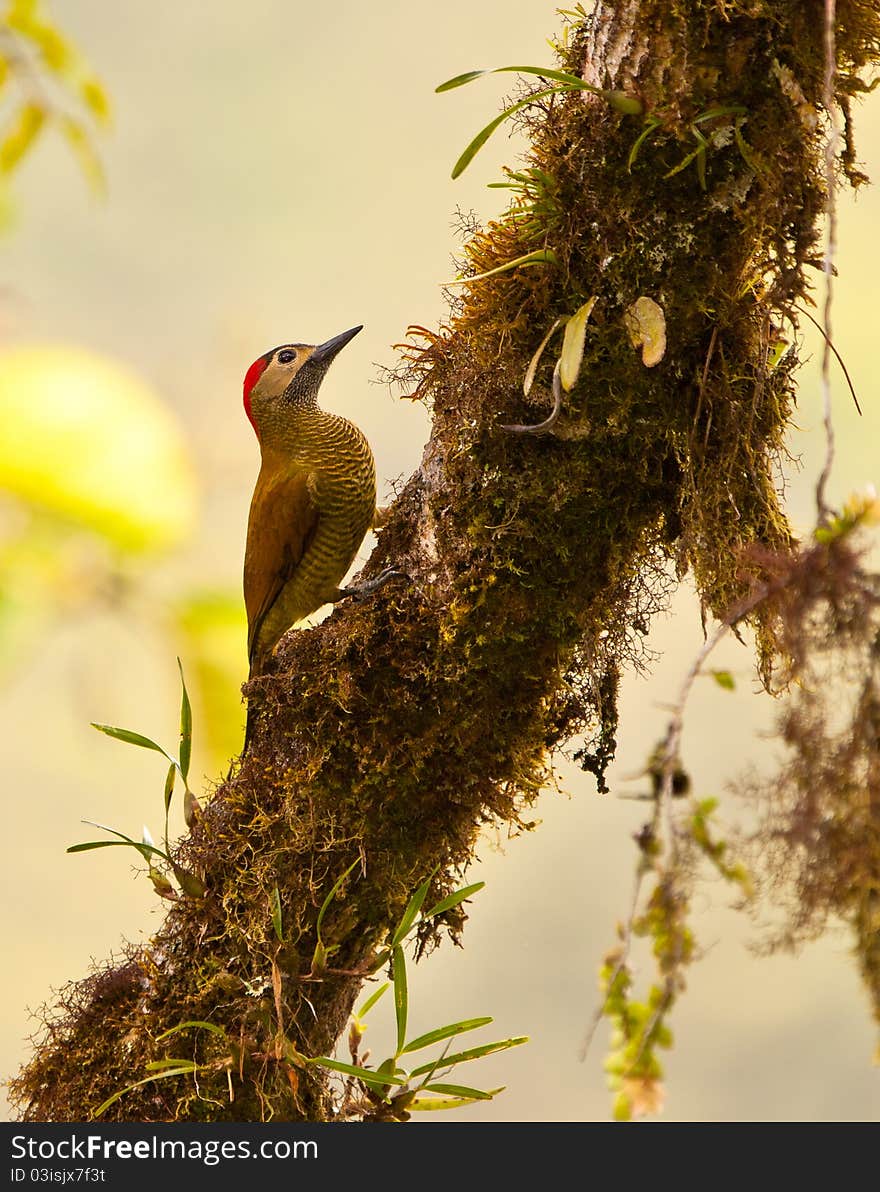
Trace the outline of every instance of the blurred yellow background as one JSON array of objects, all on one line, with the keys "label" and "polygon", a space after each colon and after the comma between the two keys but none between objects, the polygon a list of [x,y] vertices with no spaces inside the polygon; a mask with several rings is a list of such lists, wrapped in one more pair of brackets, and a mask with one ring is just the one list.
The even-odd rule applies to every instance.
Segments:
[{"label": "blurred yellow background", "polygon": [[[55,0],[50,12],[92,62],[114,101],[114,132],[101,141],[110,195],[95,202],[63,144],[39,144],[16,178],[17,216],[0,245],[0,404],[6,437],[45,390],[22,383],[22,351],[82,374],[83,396],[96,410],[104,453],[123,453],[143,485],[132,501],[158,512],[159,527],[106,527],[99,492],[77,492],[99,534],[88,539],[0,494],[0,558],[6,571],[0,603],[0,765],[7,809],[2,861],[5,955],[0,1073],[10,1075],[27,1053],[28,1013],[67,980],[85,975],[89,963],[155,931],[165,910],[124,849],[66,857],[66,846],[95,835],[80,819],[99,820],[139,837],[142,822],[160,836],[163,763],[93,732],[93,719],[132,728],[175,746],[178,653],[192,684],[196,734],[193,772],[208,793],[235,749],[246,657],[239,588],[247,510],[259,455],[241,406],[241,378],[252,359],[279,342],[319,342],[361,321],[366,329],[336,363],[321,394],[326,405],[358,422],[372,442],[384,491],[418,464],[428,414],[373,382],[409,323],[436,324],[445,311],[439,283],[454,276],[455,209],[496,215],[503,193],[484,189],[518,150],[502,130],[455,184],[448,175],[461,149],[497,109],[506,82],[495,78],[437,97],[436,83],[473,67],[552,61],[545,39],[559,28],[552,3],[448,0],[441,6],[338,0],[331,10],[277,0],[184,5]],[[584,1064],[577,1054],[596,1005],[596,969],[628,905],[642,804],[616,799],[664,729],[667,704],[702,639],[696,601],[683,590],[650,639],[662,656],[646,680],[629,675],[624,687],[619,752],[604,798],[575,767],[559,763],[560,788],[540,797],[538,831],[513,841],[488,835],[468,881],[485,880],[460,950],[445,946],[411,974],[412,1034],[472,1015],[494,1014],[493,1038],[528,1033],[530,1044],[486,1061],[473,1083],[509,1086],[496,1101],[455,1113],[464,1120],[593,1120],[608,1117],[601,1029]],[[705,952],[672,1019],[677,1041],[668,1061],[667,1119],[875,1119],[880,1111],[880,1072],[870,1064],[876,1036],[843,931],[790,956],[756,959],[746,948],[755,928],[728,909],[728,889],[705,885],[695,925]],[[875,392],[880,196],[842,196],[834,329],[866,414],[858,420],[840,374],[834,373],[838,454],[831,498],[879,480],[880,399]],[[738,679],[733,694],[701,679],[687,721],[683,755],[700,795],[720,794],[728,818],[741,812],[727,786],[747,762],[767,761],[772,704],[756,695],[749,652],[729,643],[716,660]],[[808,529],[822,447],[818,336],[807,336],[797,429],[789,445],[803,468],[788,467],[790,508],[797,527]],[[857,110],[857,143],[869,174],[880,175],[880,100]],[[390,1007],[379,1004],[367,1039],[377,1055],[391,1038]],[[41,491],[50,492],[66,462],[53,456]],[[0,482],[26,498],[21,482],[0,468]],[[141,441],[146,423],[157,426],[154,447]]]}]

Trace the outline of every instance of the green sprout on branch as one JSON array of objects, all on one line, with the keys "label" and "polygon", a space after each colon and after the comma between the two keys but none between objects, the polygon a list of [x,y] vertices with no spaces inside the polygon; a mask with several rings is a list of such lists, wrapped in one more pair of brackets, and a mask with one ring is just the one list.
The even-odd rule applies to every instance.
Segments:
[{"label": "green sprout on branch", "polygon": [[[175,899],[177,894],[166,873],[170,870],[184,893],[191,897],[203,897],[206,888],[200,878],[178,865],[171,856],[169,841],[169,812],[176,783],[179,778],[183,785],[183,811],[186,824],[192,830],[201,811],[199,801],[188,785],[192,746],[192,711],[181,662],[177,659],[182,691],[180,717],[178,756],[174,756],[154,740],[134,731],[111,725],[92,722],[92,727],[114,739],[162,754],[169,762],[164,787],[164,849],[156,847],[146,826],[140,842],[117,830],[88,820],[83,821],[119,838],[112,841],[102,840],[90,841],[70,846],[66,852],[76,853],[111,847],[131,847],[141,854],[148,866],[148,875],[157,893],[162,897]],[[155,857],[165,864],[163,868],[158,867],[154,862]]]}]

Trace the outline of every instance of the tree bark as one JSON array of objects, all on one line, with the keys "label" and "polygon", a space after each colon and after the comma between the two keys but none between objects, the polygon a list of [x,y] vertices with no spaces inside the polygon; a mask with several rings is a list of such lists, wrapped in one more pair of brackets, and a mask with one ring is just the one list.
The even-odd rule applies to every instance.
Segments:
[{"label": "tree bark", "polygon": [[[449,324],[414,344],[400,376],[433,404],[433,428],[420,466],[396,501],[365,574],[391,564],[409,576],[361,603],[344,603],[319,627],[287,634],[268,673],[246,688],[259,713],[250,747],[212,798],[176,860],[207,883],[204,898],[181,898],[150,945],[67,989],[33,1059],[13,1085],[25,1120],[85,1120],[106,1097],[144,1076],[146,1063],[181,1053],[180,1037],[158,1042],[161,1032],[195,1019],[218,1027],[182,1035],[201,1071],[133,1089],[108,1108],[104,1120],[331,1120],[340,1110],[327,1072],[297,1059],[331,1052],[377,951],[416,887],[430,875],[438,899],[456,886],[485,823],[516,823],[544,784],[551,750],[579,736],[578,757],[599,782],[614,750],[616,685],[668,591],[670,568],[693,571],[707,611],[719,614],[744,592],[737,553],[750,543],[785,551],[792,541],[774,479],[794,401],[794,350],[774,364],[778,324],[808,298],[825,198],[822,171],[823,4],[818,0],[698,0],[688,5],[604,2],[572,28],[561,54],[563,68],[642,101],[643,116],[620,115],[601,98],[580,92],[546,96],[525,109],[532,183],[508,214],[475,233],[466,246],[466,271],[478,274],[545,247],[557,260],[472,281],[451,302]],[[581,374],[551,435],[514,435],[501,425],[542,421],[551,406],[552,343],[527,399],[522,382],[534,351],[551,325],[596,296]],[[873,5],[844,0],[837,4],[837,96],[845,107],[879,48],[880,24]],[[667,352],[650,368],[630,342],[626,314],[640,296],[652,298],[665,315]],[[351,862],[358,863],[326,911],[321,937],[333,949],[326,970],[314,967],[317,910]],[[284,943],[273,934],[270,897],[280,890]],[[774,642],[756,623],[763,663],[769,667]],[[464,926],[459,908],[444,917],[453,935]]]}]

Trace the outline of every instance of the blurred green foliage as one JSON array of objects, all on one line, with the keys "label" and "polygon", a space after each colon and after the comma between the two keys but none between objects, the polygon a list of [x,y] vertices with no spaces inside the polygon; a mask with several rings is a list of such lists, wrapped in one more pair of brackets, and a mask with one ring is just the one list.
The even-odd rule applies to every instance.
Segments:
[{"label": "blurred green foliage", "polygon": [[0,449],[0,675],[37,648],[54,622],[86,610],[109,609],[166,635],[170,652],[180,651],[192,671],[210,765],[219,764],[238,748],[243,718],[239,687],[246,670],[244,610],[239,592],[175,580],[170,596],[168,571],[192,537],[197,521],[197,477],[183,429],[157,393],[123,367],[84,350],[45,346],[0,349],[0,417],[5,429]]},{"label": "blurred green foliage", "polygon": [[[82,349],[41,346],[0,350],[0,414],[5,432],[0,440],[0,680],[39,647],[54,623],[77,612],[104,607],[166,632],[172,652],[181,651],[192,671],[212,767],[238,749],[243,723],[239,687],[246,670],[244,613],[239,592],[197,590],[163,595],[162,567],[191,538],[196,523],[197,483],[189,446],[173,413],[147,385],[120,366]],[[62,135],[90,186],[102,193],[105,183],[95,137],[110,124],[110,102],[102,85],[77,48],[57,26],[42,0],[0,0],[0,230],[8,227],[13,213],[10,179],[50,128]]]},{"label": "blurred green foliage", "polygon": [[9,0],[0,18],[0,218],[7,223],[11,210],[7,181],[48,128],[55,128],[67,142],[89,183],[97,190],[104,189],[103,171],[95,146],[95,131],[110,124],[110,104],[103,87],[73,43],[58,29],[41,0]]}]

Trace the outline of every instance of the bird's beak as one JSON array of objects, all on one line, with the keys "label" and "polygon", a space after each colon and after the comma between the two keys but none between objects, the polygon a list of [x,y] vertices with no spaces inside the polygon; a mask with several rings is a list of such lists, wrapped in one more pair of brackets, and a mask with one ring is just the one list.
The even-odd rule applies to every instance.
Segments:
[{"label": "bird's beak", "polygon": [[348,344],[362,329],[362,324],[339,334],[314,348],[310,358],[311,362],[322,364],[330,362],[342,348]]}]

